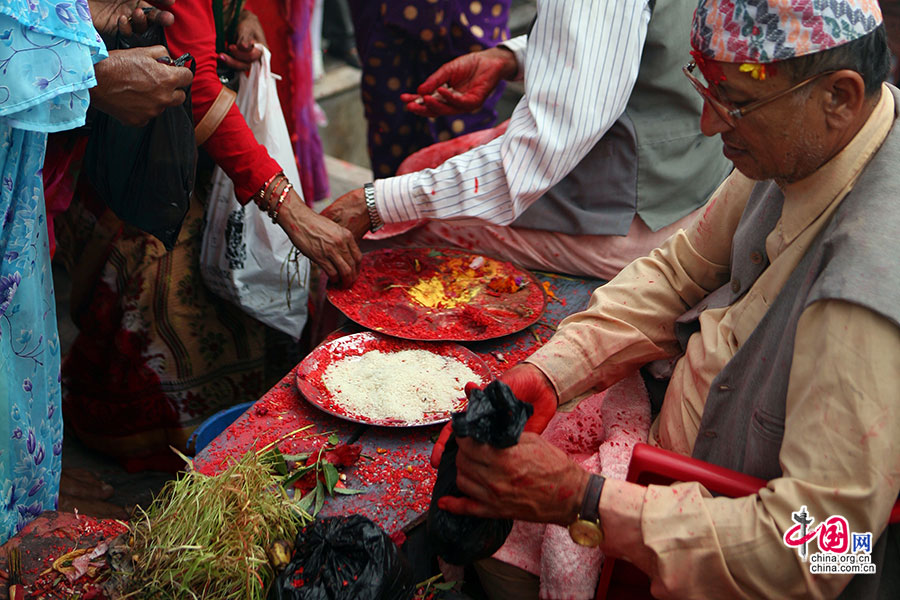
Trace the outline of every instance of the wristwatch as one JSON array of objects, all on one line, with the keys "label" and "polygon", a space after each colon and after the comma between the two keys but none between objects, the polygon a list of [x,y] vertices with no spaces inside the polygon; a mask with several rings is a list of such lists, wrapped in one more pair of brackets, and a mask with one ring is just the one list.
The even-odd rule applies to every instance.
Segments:
[{"label": "wristwatch", "polygon": [[374,232],[383,227],[384,223],[377,210],[375,202],[375,192],[373,183],[366,183],[363,187],[365,201],[370,221],[370,231]]},{"label": "wristwatch", "polygon": [[599,511],[599,502],[605,478],[599,475],[591,474],[579,514],[576,520],[568,528],[571,539],[579,545],[589,547],[598,547],[604,539],[604,533],[601,527]]}]

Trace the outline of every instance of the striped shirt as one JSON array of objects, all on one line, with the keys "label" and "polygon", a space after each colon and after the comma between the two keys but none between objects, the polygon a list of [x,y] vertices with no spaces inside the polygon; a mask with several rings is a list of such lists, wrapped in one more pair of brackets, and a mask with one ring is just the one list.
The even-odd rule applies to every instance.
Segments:
[{"label": "striped shirt", "polygon": [[436,168],[375,181],[376,207],[385,222],[400,222],[421,219],[474,219],[506,226],[570,172],[577,165],[624,112],[637,78],[651,13],[648,0],[588,1],[574,2],[539,2],[537,19],[526,44],[524,36],[505,43],[524,67],[525,93],[513,112],[507,132],[490,142],[448,160]]}]

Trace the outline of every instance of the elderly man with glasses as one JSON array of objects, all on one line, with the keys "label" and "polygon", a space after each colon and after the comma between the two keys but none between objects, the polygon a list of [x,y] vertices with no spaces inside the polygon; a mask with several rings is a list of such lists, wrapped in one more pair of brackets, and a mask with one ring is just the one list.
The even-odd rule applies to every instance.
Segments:
[{"label": "elderly man with glasses", "polygon": [[[697,482],[648,487],[589,474],[537,434],[525,432],[517,446],[499,451],[459,438],[458,485],[465,497],[441,499],[440,507],[458,513],[577,526],[573,530],[611,556],[625,558],[650,575],[655,596],[704,598],[799,597],[897,598],[898,530],[885,524],[900,490],[900,241],[900,126],[900,91],[884,82],[889,63],[879,4],[870,0],[700,0],[691,29],[693,62],[684,71],[705,101],[700,127],[707,136],[720,136],[723,152],[737,169],[712,196],[699,219],[595,292],[588,310],[568,318],[545,346],[504,376],[519,397],[535,405],[535,418],[545,424],[558,405],[593,387],[606,388],[640,365],[662,358],[675,359],[673,373],[649,437],[652,444],[767,480],[757,494],[735,498],[713,497]],[[854,574],[850,568],[823,574],[811,555],[838,563],[871,559],[874,573]],[[799,519],[807,524],[806,537],[793,532]]]}]

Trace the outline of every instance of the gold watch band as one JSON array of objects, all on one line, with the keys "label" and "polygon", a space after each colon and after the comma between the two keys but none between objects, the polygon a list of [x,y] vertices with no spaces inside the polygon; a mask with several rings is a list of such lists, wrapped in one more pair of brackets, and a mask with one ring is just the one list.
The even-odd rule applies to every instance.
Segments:
[{"label": "gold watch band", "polygon": [[590,547],[595,547],[602,543],[604,536],[600,521],[599,508],[599,502],[605,480],[601,475],[591,474],[578,517],[568,528],[572,540],[579,545]]}]

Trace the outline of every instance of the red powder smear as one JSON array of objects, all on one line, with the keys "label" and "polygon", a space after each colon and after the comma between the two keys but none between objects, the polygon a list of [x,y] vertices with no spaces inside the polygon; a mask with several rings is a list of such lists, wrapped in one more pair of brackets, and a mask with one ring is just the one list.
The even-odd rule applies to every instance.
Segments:
[{"label": "red powder smear", "polygon": [[477,176],[475,179],[474,177],[474,193],[478,194],[478,188],[479,184]]},{"label": "red powder smear", "polygon": [[[531,274],[511,264],[456,249],[407,248],[382,250],[366,254],[363,259],[359,277],[351,288],[328,288],[328,299],[352,320],[370,329],[405,339],[421,340],[473,341],[500,337],[521,330],[539,319],[545,307],[543,288]],[[427,307],[415,301],[408,293],[408,289],[423,281],[439,276],[450,299],[460,284],[460,273],[475,277],[476,285],[482,288],[470,301],[453,307],[443,305]],[[516,290],[508,292],[489,288],[496,279],[511,280]]]},{"label": "red powder smear", "polygon": [[[549,328],[542,326],[532,326],[529,331],[520,334],[499,352],[490,352],[480,354],[494,376],[498,377],[503,373],[532,354],[540,346],[547,342],[554,332]],[[535,336],[541,340],[539,345]]]},{"label": "red powder smear", "polygon": [[694,61],[708,83],[715,85],[726,80],[724,72],[717,62],[704,56],[702,53],[696,50],[691,50],[690,54],[694,59]]},{"label": "red powder smear", "polygon": [[710,235],[713,231],[713,227],[709,220],[709,216],[713,208],[718,201],[719,196],[714,196],[710,202],[707,205],[705,209],[698,225],[698,231],[701,236]]},{"label": "red powder smear", "polygon": [[[108,541],[126,532],[128,527],[120,521],[73,515],[65,513],[45,513],[18,535],[22,541],[20,546],[22,557],[22,578],[26,597],[53,600],[77,597],[86,598],[106,598],[101,592],[99,583],[108,576],[108,570],[101,570],[94,579],[84,575],[71,584],[63,574],[52,570],[53,562],[61,556],[80,548],[92,548],[103,540]],[[104,561],[105,556],[95,560]]]},{"label": "red powder smear", "polygon": [[[365,493],[354,496],[343,496],[340,503],[329,500],[323,508],[322,516],[328,516],[358,512],[366,515],[391,535],[397,534],[413,519],[427,511],[437,472],[428,464],[431,445],[430,439],[424,437],[425,430],[391,430],[395,437],[408,439],[381,453],[373,453],[363,456],[356,466],[345,471],[347,476],[346,487],[362,489]],[[410,435],[402,436],[401,431],[413,431]]]},{"label": "red powder smear", "polygon": [[[340,469],[347,477],[344,486],[364,491],[360,495],[338,496],[327,499],[321,515],[327,516],[357,513],[366,515],[390,533],[398,532],[427,510],[435,475],[428,462],[432,444],[431,437],[440,427],[424,428],[369,428],[357,443],[361,446],[362,454],[356,464]],[[236,460],[249,448],[261,448],[275,441],[284,454],[297,454],[326,448],[326,457],[335,452],[327,440],[332,433],[345,442],[359,426],[333,417],[317,409],[303,399],[295,386],[293,372],[287,376],[195,458],[194,464],[198,471],[211,475],[222,471],[231,460]],[[315,424],[309,429],[286,437],[304,424]],[[264,405],[265,411],[255,410]]]},{"label": "red powder smear", "polygon": [[330,416],[309,405],[301,396],[295,385],[295,372],[291,371],[249,410],[232,424],[195,457],[193,465],[197,471],[206,475],[214,475],[224,470],[233,461],[237,461],[247,450],[254,449],[259,450],[275,443],[283,454],[297,454],[316,451],[323,447],[328,447],[327,438],[334,432],[342,441],[349,437],[356,425]]},{"label": "red powder smear", "polygon": [[470,305],[466,305],[462,312],[462,317],[470,321],[470,326],[474,328],[482,328],[486,329],[496,324],[496,320],[481,310],[477,310]]}]

